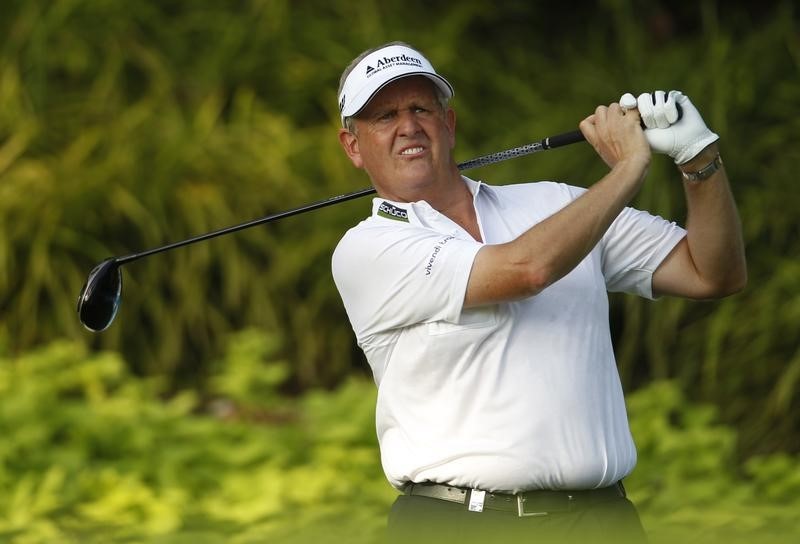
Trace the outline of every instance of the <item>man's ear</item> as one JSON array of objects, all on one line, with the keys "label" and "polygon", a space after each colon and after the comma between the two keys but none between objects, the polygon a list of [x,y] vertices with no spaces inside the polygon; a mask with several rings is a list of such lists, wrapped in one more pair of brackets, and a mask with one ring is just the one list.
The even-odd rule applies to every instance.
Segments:
[{"label": "man's ear", "polygon": [[358,140],[355,134],[345,128],[339,129],[339,141],[345,152],[356,168],[363,168],[363,161],[361,157]]},{"label": "man's ear", "polygon": [[452,108],[448,108],[445,115],[446,115],[445,121],[449,131],[450,147],[452,150],[455,146],[456,132],[455,133],[456,123],[456,116],[455,112]]}]

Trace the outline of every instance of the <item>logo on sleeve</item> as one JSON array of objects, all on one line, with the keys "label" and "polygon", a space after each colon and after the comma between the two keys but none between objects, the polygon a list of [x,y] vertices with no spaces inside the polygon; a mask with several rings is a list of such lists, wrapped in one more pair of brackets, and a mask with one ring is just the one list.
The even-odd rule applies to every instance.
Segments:
[{"label": "logo on sleeve", "polygon": [[377,214],[382,217],[399,221],[409,222],[407,211],[384,201],[380,205]]},{"label": "logo on sleeve", "polygon": [[432,275],[433,268],[437,257],[442,249],[443,246],[456,238],[450,234],[437,242],[433,249],[433,251],[425,267],[425,275],[428,276]]}]

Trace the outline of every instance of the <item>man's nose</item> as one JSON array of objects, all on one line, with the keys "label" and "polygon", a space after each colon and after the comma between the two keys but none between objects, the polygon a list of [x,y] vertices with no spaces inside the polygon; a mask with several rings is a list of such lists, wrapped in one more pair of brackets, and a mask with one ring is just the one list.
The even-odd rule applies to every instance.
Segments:
[{"label": "man's nose", "polygon": [[398,134],[407,136],[415,134],[421,130],[421,126],[415,112],[410,110],[403,110],[398,113]]}]

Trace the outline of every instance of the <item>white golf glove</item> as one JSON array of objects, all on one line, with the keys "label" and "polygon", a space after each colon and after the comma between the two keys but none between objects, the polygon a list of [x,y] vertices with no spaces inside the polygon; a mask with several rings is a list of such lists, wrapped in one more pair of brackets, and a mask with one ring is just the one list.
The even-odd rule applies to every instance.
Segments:
[{"label": "white golf glove", "polygon": [[644,133],[653,151],[669,155],[677,165],[686,163],[693,158],[708,145],[719,139],[718,135],[708,129],[701,116],[688,97],[679,91],[674,90],[665,95],[663,91],[642,94],[636,99],[628,92],[620,100],[621,107],[628,109],[637,107],[646,129]]}]

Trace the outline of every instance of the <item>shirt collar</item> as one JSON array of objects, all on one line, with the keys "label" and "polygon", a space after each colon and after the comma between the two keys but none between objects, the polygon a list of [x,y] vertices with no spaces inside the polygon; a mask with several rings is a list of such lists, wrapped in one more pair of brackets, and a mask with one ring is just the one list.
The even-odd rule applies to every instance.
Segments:
[{"label": "shirt collar", "polygon": [[[423,200],[412,202],[399,202],[379,197],[374,197],[373,202],[372,216],[382,217],[384,219],[413,224],[421,224],[418,215],[421,213],[427,216],[438,213],[427,201]],[[462,179],[473,196],[473,204],[477,207],[478,200],[485,197],[494,198],[494,193],[493,188],[480,181],[476,181],[462,175]]]}]

